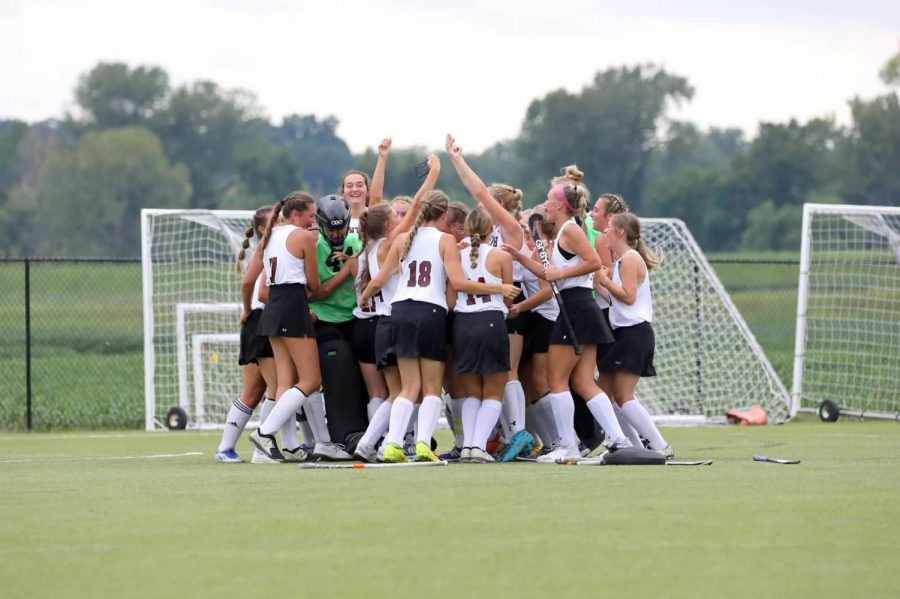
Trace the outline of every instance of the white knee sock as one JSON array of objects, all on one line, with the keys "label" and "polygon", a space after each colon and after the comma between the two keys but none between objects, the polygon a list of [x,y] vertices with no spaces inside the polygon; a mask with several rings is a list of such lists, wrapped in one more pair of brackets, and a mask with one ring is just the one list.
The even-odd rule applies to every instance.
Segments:
[{"label": "white knee sock", "polygon": [[443,403],[439,397],[434,395],[424,396],[419,408],[417,432],[416,442],[425,442],[430,448],[432,437],[438,421]]},{"label": "white knee sock", "polygon": [[291,387],[279,398],[271,412],[259,429],[260,434],[274,435],[289,418],[296,419],[296,413],[306,401],[307,397],[297,387]]},{"label": "white knee sock", "polygon": [[367,417],[370,422],[376,412],[380,406],[384,401],[384,399],[379,397],[373,397],[368,401],[367,406]]},{"label": "white knee sock", "polygon": [[392,404],[384,400],[372,416],[368,426],[363,436],[359,441],[359,445],[368,446],[374,446],[375,442],[386,433],[389,425],[392,408]]},{"label": "white knee sock", "polygon": [[294,416],[295,417],[287,419],[280,429],[282,441],[282,448],[292,450],[300,446],[297,434],[297,423],[296,412]]},{"label": "white knee sock", "polygon": [[403,445],[414,442],[417,437],[418,415],[420,407],[420,404],[413,404],[413,411],[404,436],[404,443],[400,443]]},{"label": "white knee sock", "polygon": [[310,446],[314,446],[316,442],[315,435],[309,421],[309,417],[306,410],[300,411],[301,417],[298,421],[298,424],[304,443]]},{"label": "white knee sock", "polygon": [[502,400],[503,412],[508,422],[508,434],[510,438],[516,433],[525,429],[525,395],[520,381],[517,380],[507,381],[504,391]]},{"label": "white knee sock", "polygon": [[587,402],[587,406],[594,418],[601,426],[610,440],[616,442],[625,442],[626,438],[616,418],[611,402],[606,394],[602,391]]},{"label": "white knee sock", "polygon": [[560,445],[567,448],[577,446],[578,442],[574,427],[574,416],[575,410],[573,397],[569,391],[559,393],[553,393],[549,394],[555,422],[560,438]]},{"label": "white knee sock", "polygon": [[234,450],[237,442],[252,414],[253,410],[244,405],[238,400],[235,399],[225,419],[225,427],[217,452],[222,452],[228,450]]},{"label": "white knee sock", "polygon": [[393,402],[390,414],[389,425],[389,429],[385,438],[385,442],[403,446],[403,439],[406,433],[408,425],[414,410],[414,404],[408,399],[398,396]]},{"label": "white knee sock", "polygon": [[316,443],[322,443],[326,444],[331,443],[331,439],[327,424],[324,400],[324,395],[320,392],[315,392],[309,396],[309,399],[304,406],[308,421],[316,441]]},{"label": "white knee sock", "polygon": [[612,404],[618,422],[624,433],[632,445],[639,448],[643,446],[640,436],[625,416],[621,408],[617,403],[613,401]]},{"label": "white knee sock", "polygon": [[274,407],[276,402],[268,397],[264,397],[263,401],[261,405],[260,414],[260,425],[262,425],[268,417]]},{"label": "white knee sock", "polygon": [[502,404],[498,400],[487,399],[482,401],[477,416],[473,441],[473,446],[485,450],[487,442],[496,425],[502,410]]},{"label": "white knee sock", "polygon": [[473,447],[477,419],[479,410],[481,406],[482,401],[474,397],[470,397],[465,399],[462,405],[462,412],[461,417],[464,436],[463,442],[460,447]]},{"label": "white knee sock", "polygon": [[660,450],[667,446],[667,442],[663,438],[648,412],[637,399],[633,399],[624,403],[621,407],[623,413],[628,420],[641,435],[649,440],[650,448]]}]

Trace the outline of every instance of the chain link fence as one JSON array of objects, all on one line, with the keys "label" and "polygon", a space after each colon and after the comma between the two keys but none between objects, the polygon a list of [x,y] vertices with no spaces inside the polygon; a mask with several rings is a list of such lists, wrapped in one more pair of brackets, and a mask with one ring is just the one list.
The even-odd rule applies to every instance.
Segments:
[{"label": "chain link fence", "polygon": [[[28,258],[0,260],[0,394],[0,430],[127,429],[144,428],[143,337],[141,266],[138,258],[81,259]],[[798,260],[713,258],[709,260],[787,387],[791,384]]]}]

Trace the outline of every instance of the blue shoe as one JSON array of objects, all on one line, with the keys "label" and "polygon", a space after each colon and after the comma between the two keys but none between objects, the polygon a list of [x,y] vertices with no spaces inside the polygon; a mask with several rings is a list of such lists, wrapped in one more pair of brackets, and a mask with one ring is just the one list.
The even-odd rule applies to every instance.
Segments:
[{"label": "blue shoe", "polygon": [[499,462],[511,462],[519,455],[523,453],[530,453],[534,443],[534,438],[527,430],[523,429],[514,434],[509,444],[498,458]]},{"label": "blue shoe", "polygon": [[450,450],[439,455],[441,460],[450,461],[456,461],[460,460],[462,450],[455,446]]},{"label": "blue shoe", "polygon": [[229,449],[224,451],[216,453],[215,458],[216,463],[243,463],[244,461],[233,449]]}]

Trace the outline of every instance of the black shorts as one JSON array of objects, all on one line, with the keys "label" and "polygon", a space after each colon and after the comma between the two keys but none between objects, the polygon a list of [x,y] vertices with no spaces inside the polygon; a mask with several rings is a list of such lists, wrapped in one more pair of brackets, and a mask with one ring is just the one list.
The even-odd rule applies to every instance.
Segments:
[{"label": "black shorts", "polygon": [[[609,325],[604,319],[600,308],[595,301],[591,290],[580,286],[561,290],[560,295],[562,302],[561,311],[564,306],[574,330],[575,335],[580,345],[593,345],[613,342],[614,338]],[[560,312],[550,338],[550,345],[565,345],[571,343],[565,326],[563,316]]]},{"label": "black shorts", "polygon": [[[602,370],[601,366],[606,355],[613,346],[614,342],[609,343],[601,343],[597,344],[596,355],[598,369]],[[601,308],[601,313],[608,326],[609,324],[609,308]],[[615,336],[615,331],[613,331],[613,335]],[[611,324],[610,329],[612,330]]]},{"label": "black shorts", "polygon": [[[532,313],[529,311],[523,311],[515,318],[511,319],[507,318],[506,323],[507,334],[516,334],[524,336],[528,329]],[[515,298],[513,303],[520,303],[526,299],[523,292],[520,292],[518,296]],[[521,283],[516,282],[516,286],[521,286]]]},{"label": "black shorts", "polygon": [[309,311],[305,285],[297,283],[289,284],[274,285],[270,287],[268,300],[259,323],[258,335],[270,337],[302,337],[315,338],[316,334]]},{"label": "black shorts", "polygon": [[250,312],[247,319],[241,328],[240,335],[240,351],[238,365],[256,364],[259,358],[269,358],[273,357],[272,349],[268,337],[258,335],[259,323],[264,310],[261,309],[255,309]]},{"label": "black shorts", "polygon": [[448,313],[445,322],[445,333],[446,345],[452,347],[453,343],[453,327],[455,319],[456,312],[452,311]]},{"label": "black shorts", "polygon": [[406,300],[392,304],[391,324],[392,328],[392,345],[397,358],[424,358],[442,362],[446,360],[446,309],[435,304],[411,300]]},{"label": "black shorts", "polygon": [[532,313],[526,333],[522,359],[524,363],[535,354],[548,353],[549,341],[555,326],[555,321],[548,319],[537,313]]},{"label": "black shorts", "polygon": [[456,313],[454,318],[453,339],[453,373],[489,374],[510,371],[509,340],[504,325],[505,315],[496,309],[477,313]]},{"label": "black shorts", "polygon": [[351,343],[353,352],[355,357],[358,362],[369,364],[376,364],[375,340],[377,325],[381,317],[377,316],[366,318],[355,318],[353,326],[353,331]]},{"label": "black shorts", "polygon": [[397,367],[397,360],[393,350],[392,339],[392,325],[390,316],[381,316],[378,320],[375,334],[374,349],[378,369],[382,369],[393,366]]},{"label": "black shorts", "polygon": [[626,372],[645,377],[657,376],[653,363],[655,344],[655,337],[652,326],[648,321],[640,324],[614,329],[615,342],[604,357],[600,369],[607,372]]}]

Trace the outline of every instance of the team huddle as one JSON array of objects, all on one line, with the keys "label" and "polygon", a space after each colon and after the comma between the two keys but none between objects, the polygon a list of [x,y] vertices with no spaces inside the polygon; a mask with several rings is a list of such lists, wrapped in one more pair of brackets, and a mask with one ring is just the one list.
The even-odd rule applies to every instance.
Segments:
[{"label": "team huddle", "polygon": [[[254,463],[300,462],[312,459],[397,462],[453,460],[474,463],[527,459],[555,463],[600,450],[612,453],[627,447],[645,447],[671,460],[674,453],[633,391],[642,376],[655,376],[653,318],[649,271],[660,262],[641,237],[639,220],[616,194],[601,194],[588,215],[590,195],[576,166],[553,179],[545,203],[523,213],[521,191],[503,183],[486,186],[466,162],[454,138],[448,134],[445,145],[451,164],[477,205],[473,210],[434,188],[442,165],[435,154],[428,156],[425,180],[415,195],[384,200],[382,191],[392,140],[381,141],[374,176],[352,170],[343,177],[338,193],[316,199],[304,192],[292,192],[279,203],[257,209],[235,268],[245,264],[242,294],[240,360],[244,389],[229,411],[215,461],[229,463],[243,462],[234,448],[257,405],[262,403],[259,428],[250,434]],[[439,456],[432,435],[445,410],[456,440]],[[349,356],[335,373],[323,356]],[[260,239],[250,256],[244,255],[252,236]],[[353,393],[354,380],[363,381]]]}]

